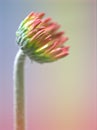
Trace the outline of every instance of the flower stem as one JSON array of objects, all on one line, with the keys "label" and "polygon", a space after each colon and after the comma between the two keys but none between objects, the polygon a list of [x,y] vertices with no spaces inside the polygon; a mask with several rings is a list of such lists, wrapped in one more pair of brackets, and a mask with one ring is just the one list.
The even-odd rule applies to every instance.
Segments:
[{"label": "flower stem", "polygon": [[23,54],[22,50],[19,50],[15,58],[14,67],[14,72],[13,77],[14,75],[14,123],[15,127],[14,125],[14,130],[25,130],[25,105],[24,107],[25,103],[24,88],[24,67],[25,57],[27,57]]}]

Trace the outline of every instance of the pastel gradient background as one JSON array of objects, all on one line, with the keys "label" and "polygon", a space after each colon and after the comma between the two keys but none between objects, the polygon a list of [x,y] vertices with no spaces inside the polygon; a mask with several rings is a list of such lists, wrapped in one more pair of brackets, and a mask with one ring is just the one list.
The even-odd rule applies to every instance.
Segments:
[{"label": "pastel gradient background", "polygon": [[20,23],[31,11],[35,11],[44,12],[48,15],[45,16],[50,16],[56,21],[62,25],[62,30],[66,30],[66,35],[69,36],[69,40],[67,43],[70,47],[70,55],[65,58],[53,63],[41,65],[37,63],[33,63],[28,59],[26,60],[25,71],[25,86],[26,110],[27,130],[97,130],[97,99],[96,68],[96,32],[95,28],[96,24],[95,18],[96,16],[95,11],[96,5],[94,0],[0,0],[0,130],[13,130],[13,70],[13,66],[14,58],[18,50],[15,40],[15,33]]}]

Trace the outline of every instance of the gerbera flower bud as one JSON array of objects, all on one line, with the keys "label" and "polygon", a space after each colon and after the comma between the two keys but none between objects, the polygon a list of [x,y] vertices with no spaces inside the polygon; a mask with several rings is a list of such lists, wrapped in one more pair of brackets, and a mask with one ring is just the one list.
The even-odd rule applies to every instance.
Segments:
[{"label": "gerbera flower bud", "polygon": [[58,30],[60,27],[57,23],[53,22],[52,22],[51,18],[43,19],[44,13],[34,13],[32,12],[22,21],[16,33],[16,40],[18,44],[22,50],[25,55],[30,56],[28,57],[32,60],[34,60],[40,63],[50,62],[55,61],[59,59],[68,55],[68,50],[69,48],[70,47],[62,45],[68,40],[68,38],[63,36],[64,32],[58,32]]}]

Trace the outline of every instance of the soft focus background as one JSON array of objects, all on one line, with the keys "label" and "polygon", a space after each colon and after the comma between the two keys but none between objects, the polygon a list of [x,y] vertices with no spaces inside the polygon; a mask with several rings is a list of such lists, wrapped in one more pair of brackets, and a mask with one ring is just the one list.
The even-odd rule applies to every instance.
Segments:
[{"label": "soft focus background", "polygon": [[27,130],[97,130],[97,99],[96,68],[96,32],[95,28],[96,26],[95,15],[95,11],[96,5],[95,0],[0,0],[0,130],[13,130],[13,76],[13,66],[14,58],[18,50],[15,40],[15,33],[21,21],[32,11],[45,12],[47,17],[48,16],[52,17],[54,21],[56,21],[62,25],[61,29],[65,31],[67,36],[69,37],[69,41],[66,44],[70,46],[70,55],[65,58],[53,63],[45,64],[41,65],[34,62],[33,63],[28,59],[26,60],[25,71],[25,86],[26,110]]}]

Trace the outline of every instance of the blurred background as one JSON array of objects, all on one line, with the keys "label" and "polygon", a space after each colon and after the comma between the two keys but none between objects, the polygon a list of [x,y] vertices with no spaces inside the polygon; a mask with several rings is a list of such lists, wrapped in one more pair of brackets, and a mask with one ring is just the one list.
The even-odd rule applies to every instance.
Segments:
[{"label": "blurred background", "polygon": [[97,130],[97,95],[96,72],[96,29],[95,31],[96,23],[96,13],[95,15],[96,4],[95,0],[0,0],[0,130],[13,130],[13,76],[13,65],[15,56],[18,50],[18,47],[15,41],[15,33],[20,23],[31,11],[44,12],[46,13],[46,17],[52,17],[54,21],[58,22],[61,26],[61,30],[65,30],[65,35],[69,37],[69,39],[66,44],[70,46],[70,52],[69,56],[58,61],[53,63],[43,64],[43,65],[30,61],[27,57],[25,68],[25,90],[26,106],[26,110],[27,130]]}]

